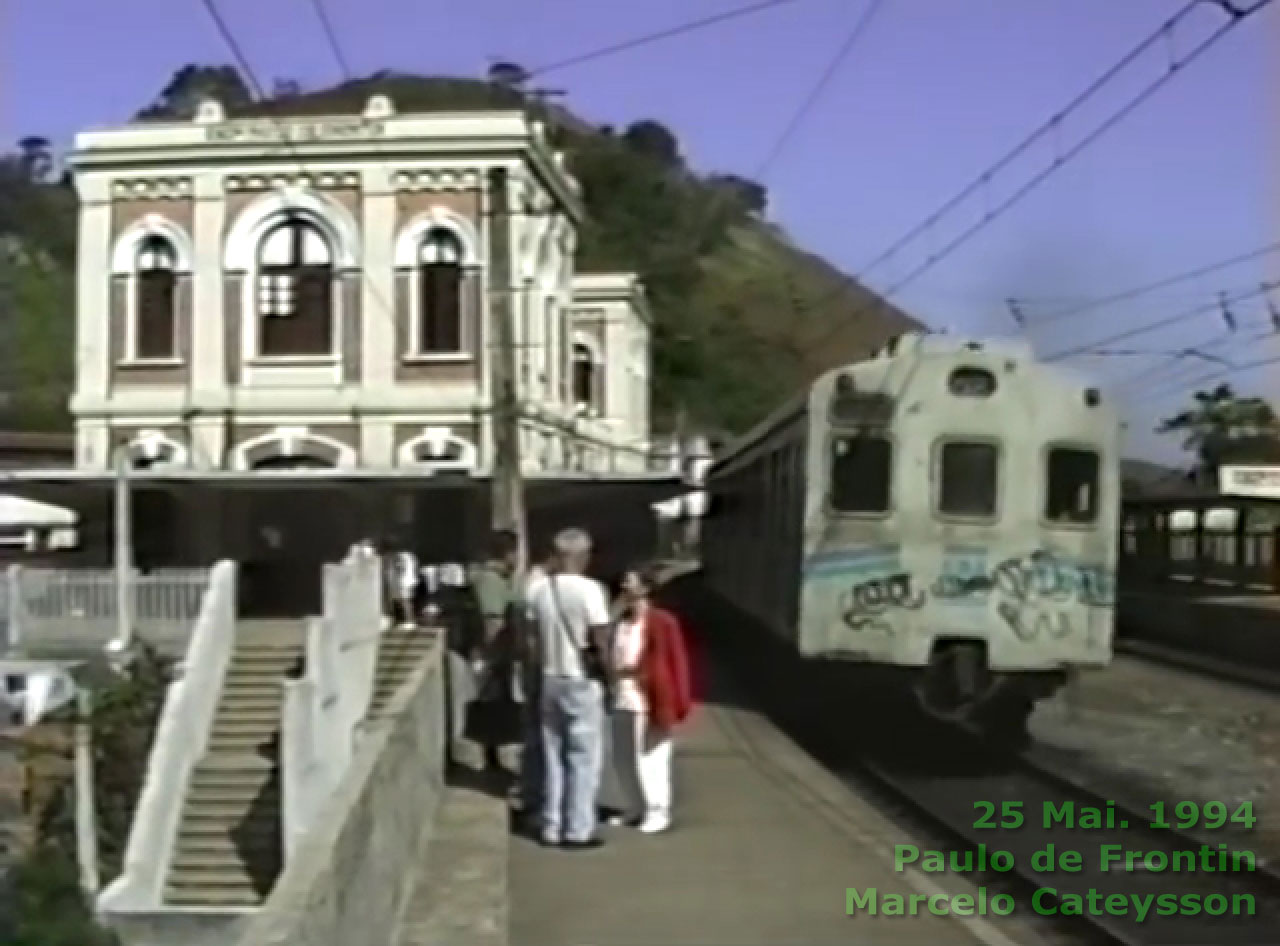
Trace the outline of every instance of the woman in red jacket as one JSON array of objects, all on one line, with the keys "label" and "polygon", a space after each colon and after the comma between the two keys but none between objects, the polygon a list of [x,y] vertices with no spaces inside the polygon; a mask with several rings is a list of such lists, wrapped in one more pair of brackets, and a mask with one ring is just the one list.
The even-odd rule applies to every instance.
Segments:
[{"label": "woman in red jacket", "polygon": [[614,634],[613,659],[617,680],[613,718],[613,759],[620,788],[630,795],[633,806],[644,813],[639,828],[646,833],[662,832],[671,824],[673,730],[688,717],[692,705],[691,684],[682,629],[675,615],[651,603],[651,595],[657,585],[653,570],[636,568],[625,573],[622,583],[622,614]]}]

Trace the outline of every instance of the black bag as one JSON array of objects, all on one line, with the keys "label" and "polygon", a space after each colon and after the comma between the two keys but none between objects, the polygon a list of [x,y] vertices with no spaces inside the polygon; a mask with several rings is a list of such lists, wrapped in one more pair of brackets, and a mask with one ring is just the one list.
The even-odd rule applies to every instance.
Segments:
[{"label": "black bag", "polygon": [[[590,680],[600,683],[603,689],[606,709],[612,707],[613,701],[611,675],[608,668],[607,656],[601,653],[596,641],[588,633],[586,641],[579,649],[579,655],[584,674]],[[576,645],[571,633],[570,625],[563,612],[556,584],[556,576],[547,576],[562,632],[571,644]]]}]

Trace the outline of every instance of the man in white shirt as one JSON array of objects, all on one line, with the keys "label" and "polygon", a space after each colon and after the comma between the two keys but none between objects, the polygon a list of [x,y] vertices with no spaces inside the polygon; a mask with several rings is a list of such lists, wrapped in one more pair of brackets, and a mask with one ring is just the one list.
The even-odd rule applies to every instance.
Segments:
[{"label": "man in white shirt", "polygon": [[600,583],[584,575],[591,551],[591,539],[583,530],[571,529],[559,533],[554,540],[555,565],[545,580],[534,582],[528,588],[528,607],[537,631],[536,639],[542,673],[540,709],[544,772],[541,836],[543,843],[573,849],[595,848],[602,843],[596,834],[596,799],[602,764],[604,714],[602,681],[591,677],[593,668],[583,652],[592,648],[600,656],[599,667],[607,667],[609,614],[606,592]]}]

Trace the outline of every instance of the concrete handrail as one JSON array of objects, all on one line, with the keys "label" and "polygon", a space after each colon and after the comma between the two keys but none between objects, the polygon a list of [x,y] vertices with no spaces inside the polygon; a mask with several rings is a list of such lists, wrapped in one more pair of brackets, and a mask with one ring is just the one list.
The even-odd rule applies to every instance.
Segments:
[{"label": "concrete handrail", "polygon": [[282,826],[286,865],[316,815],[351,762],[357,735],[372,697],[382,622],[381,605],[381,563],[377,557],[352,555],[339,564],[325,564],[323,574],[323,617],[309,622],[306,640],[306,670],[302,680],[286,681],[282,709]]},{"label": "concrete handrail", "polygon": [[410,890],[442,791],[445,723],[442,648],[438,641],[392,699],[387,716],[370,726],[351,763],[279,877],[270,896],[237,940],[237,946],[346,946],[353,943],[389,943]]},{"label": "concrete handrail", "polygon": [[128,840],[122,873],[99,897],[98,906],[103,913],[151,910],[162,904],[164,886],[191,771],[205,752],[215,712],[235,644],[236,602],[236,563],[223,560],[215,565],[178,679],[169,686]]}]

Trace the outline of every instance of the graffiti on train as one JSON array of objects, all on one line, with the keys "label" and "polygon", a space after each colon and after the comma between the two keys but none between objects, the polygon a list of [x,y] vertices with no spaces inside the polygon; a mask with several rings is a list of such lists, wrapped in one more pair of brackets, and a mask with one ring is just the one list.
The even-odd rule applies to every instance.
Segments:
[{"label": "graffiti on train", "polygon": [[927,595],[920,589],[913,587],[912,576],[905,572],[897,572],[857,583],[842,595],[840,603],[841,615],[847,626],[854,630],[862,631],[873,630],[892,634],[892,627],[884,618],[890,611],[898,609],[917,610],[924,605]]},{"label": "graffiti on train", "polygon": [[1077,603],[1092,607],[1111,607],[1114,603],[1115,573],[1099,566],[1079,564],[1044,550],[1036,550],[1028,555],[1008,558],[989,570],[975,566],[978,555],[949,556],[931,589],[933,596],[942,599],[984,598],[993,591],[1005,598],[1025,602]]}]

